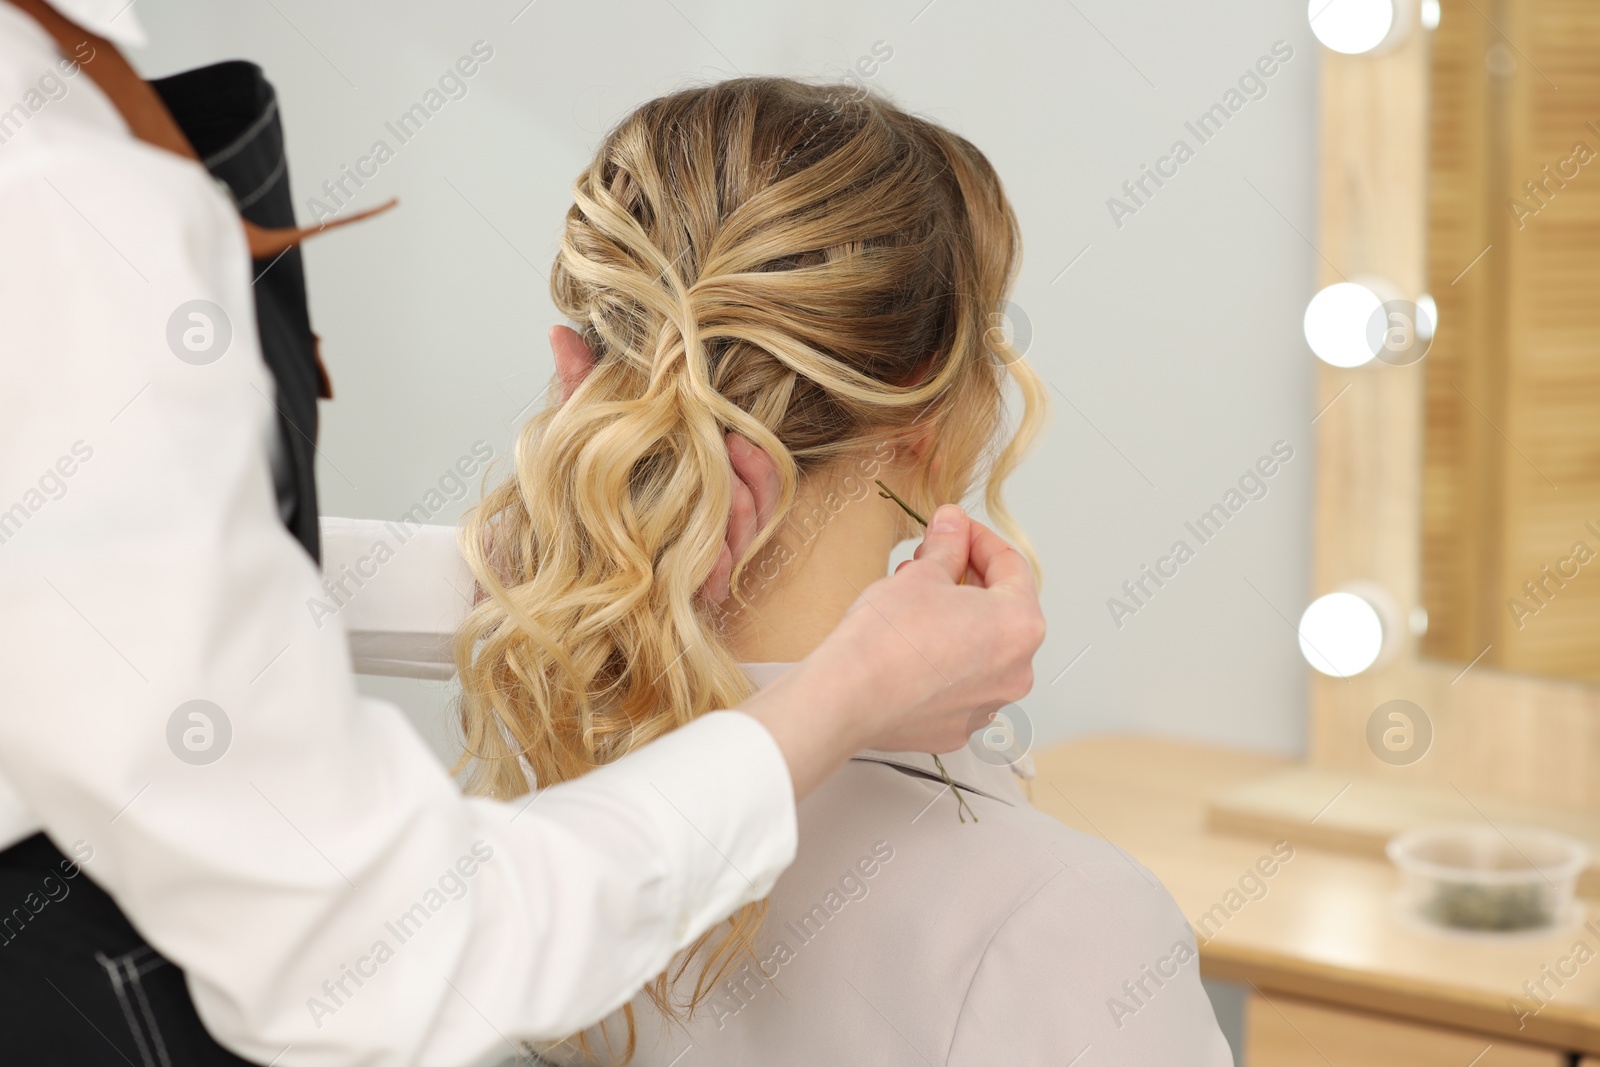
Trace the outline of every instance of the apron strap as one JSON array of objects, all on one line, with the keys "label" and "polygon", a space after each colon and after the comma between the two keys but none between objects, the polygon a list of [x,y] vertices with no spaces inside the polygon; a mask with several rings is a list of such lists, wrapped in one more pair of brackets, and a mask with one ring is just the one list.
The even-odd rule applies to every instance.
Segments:
[{"label": "apron strap", "polygon": [[[34,18],[68,56],[84,38],[93,45],[95,56],[81,65],[114,106],[137,139],[198,163],[199,157],[155,90],[135,71],[114,44],[75,25],[43,0],[11,0],[20,10]],[[241,218],[252,259],[270,259],[315,234],[369,218],[397,205],[397,198],[383,204],[313,228],[263,228]]]}]

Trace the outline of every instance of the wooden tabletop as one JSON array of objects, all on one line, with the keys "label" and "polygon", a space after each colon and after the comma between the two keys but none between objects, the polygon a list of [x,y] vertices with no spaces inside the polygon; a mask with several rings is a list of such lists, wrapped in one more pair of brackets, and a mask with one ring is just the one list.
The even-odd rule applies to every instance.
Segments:
[{"label": "wooden tabletop", "polygon": [[[1552,934],[1489,937],[1435,933],[1395,914],[1396,871],[1385,861],[1329,851],[1289,838],[1293,858],[1274,863],[1273,840],[1207,830],[1207,801],[1243,783],[1294,766],[1282,758],[1157,738],[1110,737],[1079,740],[1035,752],[1034,804],[1069,825],[1105,838],[1131,854],[1161,879],[1200,934],[1202,969],[1208,976],[1252,986],[1268,1000],[1277,993],[1564,1050],[1600,1054],[1600,921]],[[1551,991],[1544,1008],[1522,988],[1526,981]],[[1520,1020],[1509,1001],[1515,996],[1526,1013]],[[1600,920],[1600,905],[1590,901],[1589,918]]]}]

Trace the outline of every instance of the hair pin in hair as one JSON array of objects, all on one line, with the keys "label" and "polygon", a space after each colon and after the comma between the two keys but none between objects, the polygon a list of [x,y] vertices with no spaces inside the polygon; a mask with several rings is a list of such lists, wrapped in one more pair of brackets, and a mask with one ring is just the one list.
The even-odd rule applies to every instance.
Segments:
[{"label": "hair pin in hair", "polygon": [[[904,500],[886,486],[882,479],[875,479],[875,483],[879,486],[881,498],[890,499],[900,507],[912,518],[925,528],[929,525],[927,520]],[[956,584],[961,585],[965,584],[965,572]]]},{"label": "hair pin in hair", "polygon": [[[980,821],[963,796],[960,789],[949,774],[938,754],[930,754],[945,783],[952,791],[958,802],[958,817],[963,824],[966,820],[966,813],[970,812],[974,823]],[[928,521],[880,479],[875,479],[880,497],[892,500],[912,518],[926,529]],[[958,584],[963,584],[965,577],[964,572]]]},{"label": "hair pin in hair", "polygon": [[880,498],[891,499],[898,505],[912,518],[925,528],[929,525],[927,520],[904,500],[890,489],[881,479],[874,479],[880,491]]}]

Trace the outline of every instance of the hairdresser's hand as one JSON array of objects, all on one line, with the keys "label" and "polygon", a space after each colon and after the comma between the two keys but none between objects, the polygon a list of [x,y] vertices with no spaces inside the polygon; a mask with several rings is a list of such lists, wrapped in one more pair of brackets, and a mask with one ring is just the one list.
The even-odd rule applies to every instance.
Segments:
[{"label": "hairdresser's hand", "polygon": [[868,586],[832,634],[800,665],[741,705],[772,732],[787,757],[798,795],[804,795],[859,748],[937,752],[957,750],[997,709],[1026,695],[1033,685],[1032,659],[1046,631],[1031,572],[1019,553],[991,530],[967,518],[959,508],[948,505],[936,511],[922,547],[894,575]]},{"label": "hairdresser's hand", "polygon": [[940,507],[913,559],[900,564],[894,576],[869,586],[819,653],[840,639],[875,644],[874,690],[883,707],[878,716],[871,748],[948,752],[965,744],[973,730],[988,722],[997,709],[1026,695],[1033,686],[1032,660],[1046,632],[1032,573],[1022,555],[989,528],[968,518],[957,506]]},{"label": "hairdresser's hand", "polygon": [[[733,473],[733,500],[725,543],[716,564],[701,589],[701,595],[711,602],[720,604],[730,596],[730,577],[735,560],[741,557],[759,531],[771,518],[781,492],[781,484],[776,466],[767,453],[739,434],[727,433],[725,441]],[[552,328],[549,337],[564,403],[593,368],[596,359],[581,335],[565,325]]]}]

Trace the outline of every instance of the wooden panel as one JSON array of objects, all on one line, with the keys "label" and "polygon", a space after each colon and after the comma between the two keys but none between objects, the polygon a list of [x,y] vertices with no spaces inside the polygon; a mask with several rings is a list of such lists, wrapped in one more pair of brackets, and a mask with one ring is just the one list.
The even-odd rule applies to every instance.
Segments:
[{"label": "wooden panel", "polygon": [[[1581,541],[1586,556],[1600,548],[1600,409],[1600,154],[1600,9],[1590,0],[1485,0],[1487,18],[1462,2],[1448,6],[1433,44],[1428,286],[1439,302],[1441,327],[1426,362],[1422,596],[1433,623],[1423,644],[1425,654],[1513,670],[1600,681],[1600,565],[1583,574],[1573,550]],[[1569,575],[1549,575],[1565,559]]]},{"label": "wooden panel", "polygon": [[[1547,604],[1520,628],[1513,624],[1506,603],[1568,555],[1581,538],[1592,552],[1600,547],[1600,299],[1600,133],[1600,9],[1590,0],[1519,0],[1505,5],[1515,20],[1507,29],[1529,54],[1513,76],[1509,186],[1527,205],[1545,204],[1517,230],[1505,211],[1510,257],[1507,436],[1528,454],[1528,462],[1507,456],[1505,481],[1507,501],[1499,635],[1508,669],[1600,680],[1600,566],[1593,566],[1559,588],[1550,582]],[[1569,180],[1547,178],[1567,160],[1586,154],[1592,159]],[[1538,201],[1525,190],[1531,181],[1542,194]]]},{"label": "wooden panel", "polygon": [[1428,287],[1439,305],[1440,328],[1425,362],[1421,593],[1429,612],[1429,628],[1422,645],[1425,654],[1466,664],[1489,642],[1482,637],[1498,620],[1499,575],[1485,570],[1497,558],[1504,500],[1498,497],[1505,447],[1494,427],[1504,422],[1504,383],[1486,378],[1498,364],[1486,356],[1504,346],[1503,274],[1507,256],[1493,256],[1496,241],[1505,252],[1503,209],[1491,210],[1505,200],[1503,159],[1490,166],[1494,149],[1504,150],[1504,80],[1487,77],[1484,60],[1494,34],[1486,19],[1452,17],[1441,22],[1432,42],[1428,201]]},{"label": "wooden panel", "polygon": [[1285,997],[1253,995],[1247,1001],[1245,1067],[1406,1067],[1555,1067],[1565,1067],[1568,1057],[1558,1052],[1485,1039],[1481,1037],[1345,1011]]},{"label": "wooden panel", "polygon": [[[1387,667],[1345,681],[1311,673],[1310,759],[1317,765],[1381,779],[1456,784],[1475,798],[1485,792],[1531,803],[1600,809],[1600,687],[1583,682],[1526,675],[1484,666],[1420,658],[1415,641]],[[1370,274],[1386,277],[1413,299],[1425,288],[1424,234],[1428,200],[1430,36],[1418,30],[1401,48],[1382,56],[1340,56],[1321,50],[1321,141],[1318,247],[1319,285]],[[1347,371],[1318,364],[1315,412],[1316,472],[1312,595],[1321,595],[1354,580],[1373,580],[1385,586],[1405,610],[1421,604],[1423,413],[1425,369],[1433,354],[1409,368],[1373,364]],[[1366,721],[1380,703],[1397,697],[1414,701],[1431,716],[1435,733],[1432,749],[1422,761],[1403,767],[1387,766],[1366,747]],[[1485,22],[1467,0],[1445,0],[1441,30]]]}]

